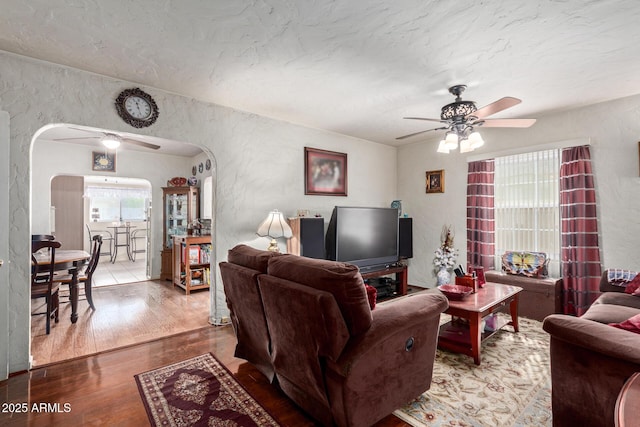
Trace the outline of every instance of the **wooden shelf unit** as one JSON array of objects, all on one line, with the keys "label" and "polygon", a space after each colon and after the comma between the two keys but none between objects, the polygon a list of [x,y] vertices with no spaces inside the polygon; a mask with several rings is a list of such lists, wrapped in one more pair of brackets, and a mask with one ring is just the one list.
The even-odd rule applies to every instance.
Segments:
[{"label": "wooden shelf unit", "polygon": [[392,274],[395,274],[396,278],[395,282],[396,290],[396,295],[401,296],[407,295],[408,285],[408,267],[405,265],[399,265],[397,266],[390,267],[383,269],[361,273],[363,279],[377,278]]},{"label": "wooden shelf unit", "polygon": [[188,296],[192,290],[207,289],[210,287],[210,270],[211,254],[213,249],[210,235],[200,236],[174,235],[172,251],[173,257],[173,285],[183,288]]}]

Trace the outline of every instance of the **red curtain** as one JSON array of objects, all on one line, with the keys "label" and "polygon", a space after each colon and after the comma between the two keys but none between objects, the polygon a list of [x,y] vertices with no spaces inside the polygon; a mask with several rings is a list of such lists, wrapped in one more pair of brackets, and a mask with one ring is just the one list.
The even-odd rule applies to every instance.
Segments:
[{"label": "red curtain", "polygon": [[599,249],[596,204],[596,199],[589,147],[585,146],[563,149],[562,154],[562,162],[560,172],[561,249],[563,285],[563,307],[564,313],[580,316],[586,311],[599,295],[599,283],[602,271],[601,266]]},{"label": "red curtain", "polygon": [[494,159],[470,162],[468,168],[467,201],[467,257],[468,267],[482,267],[486,270],[494,269],[495,247],[494,195],[494,176],[495,166]]}]

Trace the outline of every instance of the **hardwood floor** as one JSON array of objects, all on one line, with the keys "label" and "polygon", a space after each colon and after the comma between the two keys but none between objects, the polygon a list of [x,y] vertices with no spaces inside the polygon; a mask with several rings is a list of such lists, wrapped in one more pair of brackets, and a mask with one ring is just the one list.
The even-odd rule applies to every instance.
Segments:
[{"label": "hardwood floor", "polygon": [[[195,330],[145,343],[34,369],[30,372],[14,376],[0,383],[2,403],[27,403],[30,410],[33,404],[49,404],[49,411],[18,413],[0,412],[0,426],[50,426],[54,425],[87,426],[133,426],[148,425],[148,419],[133,376],[140,373],[211,351],[234,375],[245,388],[284,426],[316,426],[313,422],[274,386],[268,383],[265,377],[251,365],[233,356],[236,340],[231,326],[208,326]],[[398,418],[391,415],[375,425],[381,427],[409,426]]]},{"label": "hardwood floor", "polygon": [[69,303],[60,304],[60,323],[52,323],[51,334],[45,335],[45,316],[32,316],[31,335],[31,353],[33,357],[33,366],[37,366],[97,353],[203,327],[208,325],[210,295],[208,290],[198,291],[186,296],[182,289],[173,287],[169,281],[146,281],[121,285],[93,287],[93,300],[97,310],[92,311],[86,300],[80,300],[78,306],[79,319],[75,325],[70,322],[71,307]]},{"label": "hardwood floor", "polygon": [[[174,287],[168,281],[146,281],[132,284],[94,287],[93,294],[96,311],[91,310],[86,301],[79,301],[79,320],[74,326],[70,322],[70,304],[61,304],[60,323],[53,324],[51,334],[47,336],[44,329],[44,316],[32,317],[32,351],[35,367],[30,372],[13,376],[0,384],[1,399],[0,422],[1,426],[103,425],[133,426],[148,425],[148,419],[133,376],[140,373],[211,351],[234,375],[245,388],[284,426],[313,426],[317,425],[249,363],[233,356],[236,340],[231,326],[212,326],[208,324],[209,306],[209,291],[198,291],[186,296],[182,290]],[[376,425],[379,427],[409,426],[398,418],[390,415]],[[25,402],[30,410],[25,413],[5,412]],[[31,410],[34,404],[50,404],[41,412]]]}]

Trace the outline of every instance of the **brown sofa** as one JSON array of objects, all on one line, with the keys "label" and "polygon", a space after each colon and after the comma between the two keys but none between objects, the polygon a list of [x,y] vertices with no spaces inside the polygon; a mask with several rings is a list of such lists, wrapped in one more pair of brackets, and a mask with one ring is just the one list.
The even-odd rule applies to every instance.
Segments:
[{"label": "brown sofa", "polygon": [[620,323],[640,313],[640,297],[624,293],[624,287],[611,285],[608,280],[608,272],[604,271],[599,288],[603,293],[584,315],[577,317],[556,314],[547,317],[543,323],[543,327],[551,336],[550,354],[551,360],[553,426],[581,425],[599,427],[614,426],[616,400],[626,380],[635,372],[640,372],[640,334],[612,327],[608,323]]},{"label": "brown sofa", "polygon": [[219,263],[228,304],[238,341],[236,355],[251,362],[271,379],[302,409],[323,425],[354,426],[370,426],[429,389],[435,357],[440,314],[449,306],[446,298],[438,292],[422,292],[380,304],[371,312],[361,274],[355,266],[337,262],[312,259],[293,255],[277,255],[240,245],[229,251],[227,262]]}]

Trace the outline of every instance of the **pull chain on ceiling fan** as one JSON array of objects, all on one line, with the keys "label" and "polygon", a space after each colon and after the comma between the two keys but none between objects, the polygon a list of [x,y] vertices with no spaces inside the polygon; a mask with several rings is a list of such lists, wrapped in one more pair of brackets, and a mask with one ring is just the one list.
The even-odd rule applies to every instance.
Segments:
[{"label": "pull chain on ceiling fan", "polygon": [[413,133],[396,138],[398,141],[432,131],[447,130],[444,138],[440,141],[438,152],[447,153],[451,150],[460,147],[461,153],[472,151],[484,144],[482,137],[474,128],[482,126],[489,127],[509,127],[524,128],[532,126],[536,120],[532,119],[487,119],[487,117],[519,104],[522,100],[512,97],[504,97],[479,109],[473,101],[462,100],[461,95],[467,87],[466,85],[456,85],[449,88],[449,92],[456,97],[454,102],[441,107],[440,119],[417,117],[404,117],[404,119],[436,122],[445,124],[445,126]]}]

